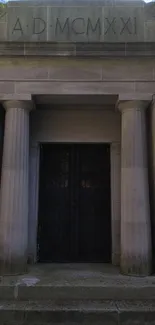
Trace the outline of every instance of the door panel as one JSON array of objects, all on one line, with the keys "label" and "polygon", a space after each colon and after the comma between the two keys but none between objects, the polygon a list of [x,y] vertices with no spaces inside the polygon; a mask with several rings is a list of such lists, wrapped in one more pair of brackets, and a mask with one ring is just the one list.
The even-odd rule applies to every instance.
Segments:
[{"label": "door panel", "polygon": [[103,256],[108,263],[110,256],[111,248],[110,241],[111,243],[110,234],[110,171],[110,163],[109,158],[110,156],[109,147],[99,145],[79,147],[79,178],[80,182],[79,187],[79,255],[82,261],[103,261]]},{"label": "door panel", "polygon": [[51,261],[64,261],[69,258],[70,250],[70,186],[69,172],[70,152],[68,145],[64,147],[56,145],[50,146],[46,145],[41,148],[40,184],[40,196],[39,200],[40,204],[39,213],[39,239],[39,256],[40,260],[44,262]]},{"label": "door panel", "polygon": [[110,149],[109,145],[103,145],[75,144],[71,145],[49,144],[44,144],[41,149],[40,177],[39,222],[38,240],[39,248],[39,260],[43,262],[53,261],[54,262],[109,262],[111,258],[111,227],[110,204]]}]

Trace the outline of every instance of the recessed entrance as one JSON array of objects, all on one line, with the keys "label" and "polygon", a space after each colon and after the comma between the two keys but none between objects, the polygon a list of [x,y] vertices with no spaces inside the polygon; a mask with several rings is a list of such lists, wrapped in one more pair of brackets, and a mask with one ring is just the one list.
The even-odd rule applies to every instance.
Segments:
[{"label": "recessed entrance", "polygon": [[40,182],[39,205],[38,242],[38,258],[40,262],[111,262],[111,224],[110,201],[110,145],[106,144],[42,144],[40,152]]}]

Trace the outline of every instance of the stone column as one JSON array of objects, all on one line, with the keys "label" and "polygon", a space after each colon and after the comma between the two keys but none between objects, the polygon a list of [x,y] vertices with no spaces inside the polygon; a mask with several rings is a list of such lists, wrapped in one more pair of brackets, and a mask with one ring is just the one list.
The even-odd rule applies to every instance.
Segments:
[{"label": "stone column", "polygon": [[112,224],[112,264],[115,265],[120,265],[120,236],[121,216],[121,197],[120,199],[121,193],[121,146],[119,142],[117,143],[112,143],[111,146],[111,204]]},{"label": "stone column", "polygon": [[25,272],[27,268],[27,256],[28,234],[28,180],[29,150],[29,111],[31,107],[31,102],[13,101],[5,101],[4,106],[6,110],[4,140],[4,144],[2,164],[1,196],[0,215],[0,274],[19,274]]},{"label": "stone column", "polygon": [[155,98],[153,98],[152,104],[150,107],[148,119],[148,128],[149,148],[149,172],[150,188],[150,192],[151,210],[151,215],[152,237],[152,241],[153,261],[153,271],[155,271],[155,102]]},{"label": "stone column", "polygon": [[146,138],[145,113],[145,109],[148,103],[144,101],[125,101],[119,103],[119,108],[122,113],[121,165],[121,269],[122,273],[142,276],[151,274],[151,264],[152,260],[151,247],[151,233],[150,216],[149,197],[148,174],[147,161]]}]

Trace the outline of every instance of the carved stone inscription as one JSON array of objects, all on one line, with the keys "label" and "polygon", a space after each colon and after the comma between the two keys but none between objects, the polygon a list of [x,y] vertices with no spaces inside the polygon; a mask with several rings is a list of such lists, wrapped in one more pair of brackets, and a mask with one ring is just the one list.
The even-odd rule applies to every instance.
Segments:
[{"label": "carved stone inscription", "polygon": [[[94,24],[90,18],[89,18],[85,20],[84,18],[80,17],[78,17],[72,20],[71,20],[68,16],[63,24],[58,17],[57,19],[56,17],[56,22],[53,27],[51,24],[50,28],[51,26],[54,30],[54,35],[56,36],[60,34],[61,33],[66,33],[69,39],[72,34],[78,35],[82,35],[84,34],[88,36],[92,33],[95,33],[99,38],[102,34],[102,23],[99,17],[95,23]],[[137,33],[137,24],[136,17],[133,18],[129,17],[126,20],[122,17],[120,17],[120,21],[121,25],[119,32],[119,36],[125,33],[129,35],[136,35]],[[46,31],[47,27],[47,22],[43,19],[39,17],[35,17],[33,18],[32,19],[32,35],[40,35]],[[106,36],[110,31],[115,35],[117,34],[116,27],[116,20],[115,16],[111,21],[106,17],[105,18],[105,23],[106,27],[103,32]],[[20,18],[21,17],[17,17],[15,24],[12,29],[12,34],[14,34],[19,31],[21,35],[24,35],[24,27]],[[39,22],[39,29],[37,26],[37,22]]]},{"label": "carved stone inscription", "polygon": [[[24,13],[24,8],[17,8],[13,11],[11,7],[8,13],[8,39],[18,41],[65,41],[69,42],[94,41],[98,42],[101,41],[143,41],[142,37],[143,33],[143,25],[140,19],[140,14],[137,14],[137,10],[128,13],[127,11],[119,13],[118,9],[111,10],[110,14],[101,8],[52,8],[48,8],[43,7],[38,10],[33,10],[30,6]],[[140,7],[139,10],[143,10]]]}]

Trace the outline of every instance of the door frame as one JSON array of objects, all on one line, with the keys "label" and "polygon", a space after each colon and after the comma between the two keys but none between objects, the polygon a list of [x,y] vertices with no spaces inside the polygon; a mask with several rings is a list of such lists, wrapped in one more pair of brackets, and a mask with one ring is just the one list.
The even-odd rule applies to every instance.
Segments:
[{"label": "door frame", "polygon": [[[110,162],[111,182],[111,224],[112,246],[112,255],[111,257],[113,265],[120,265],[120,228],[121,206],[121,191],[120,187],[121,163],[121,147],[120,142],[111,142],[111,143],[105,141],[99,142],[94,142],[81,142],[83,143],[90,144],[90,143],[94,144],[101,143],[99,144],[110,143]],[[40,148],[40,144],[48,142],[46,141],[42,141],[31,144],[30,143],[29,172],[29,221],[28,236],[29,240],[28,253],[28,261],[31,263],[37,263],[37,237],[38,223],[39,189],[39,178]],[[66,142],[63,144],[68,144],[73,142]],[[47,143],[59,143],[50,141],[52,142]],[[78,144],[82,143],[77,141]]]}]

